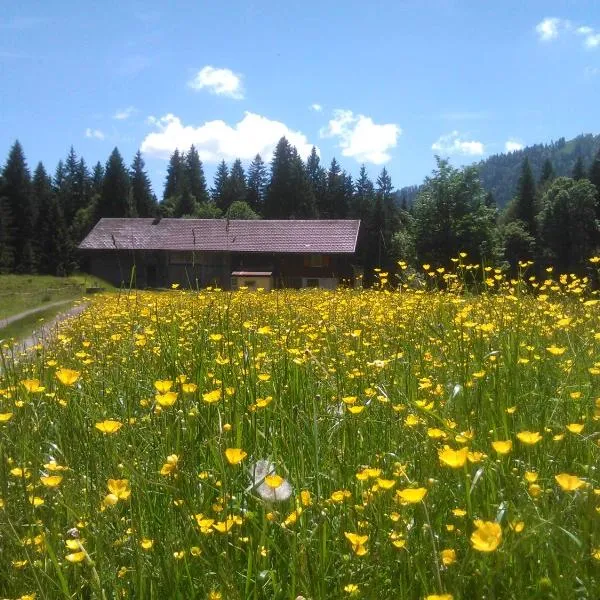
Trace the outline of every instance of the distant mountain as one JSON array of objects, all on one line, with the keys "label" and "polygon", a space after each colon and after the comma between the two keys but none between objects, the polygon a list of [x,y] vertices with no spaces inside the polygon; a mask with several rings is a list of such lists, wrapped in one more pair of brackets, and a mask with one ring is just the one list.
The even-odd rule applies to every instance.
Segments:
[{"label": "distant mountain", "polygon": [[584,134],[568,141],[562,138],[549,144],[537,144],[506,154],[493,155],[477,164],[482,184],[486,190],[491,191],[499,207],[504,207],[515,194],[523,160],[528,156],[536,181],[539,180],[545,159],[550,159],[556,176],[571,176],[576,161],[580,156],[587,172],[597,151],[600,147],[600,135]]},{"label": "distant mountain", "polygon": [[[596,153],[600,147],[600,135],[583,134],[566,142],[564,137],[547,144],[536,144],[513,152],[493,155],[475,164],[478,168],[483,186],[487,191],[491,191],[498,206],[505,207],[515,194],[523,160],[528,156],[536,181],[539,181],[543,165],[546,159],[550,159],[556,176],[571,176],[573,169],[578,158],[581,157],[587,172]],[[404,197],[410,206],[418,194],[420,186],[408,186],[395,191],[396,200],[399,206]]]}]

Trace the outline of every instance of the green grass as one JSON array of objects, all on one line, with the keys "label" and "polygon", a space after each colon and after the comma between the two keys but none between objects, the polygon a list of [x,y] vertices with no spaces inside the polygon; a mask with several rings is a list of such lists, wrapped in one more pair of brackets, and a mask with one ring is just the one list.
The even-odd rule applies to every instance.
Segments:
[{"label": "green grass", "polygon": [[[56,341],[0,374],[0,598],[102,598],[272,600],[364,598],[410,600],[433,598],[508,600],[598,599],[600,588],[600,301],[575,278],[538,284],[536,295],[500,276],[488,279],[489,292],[476,296],[454,291],[328,291],[115,293],[93,298],[89,310],[68,324]],[[285,483],[272,479],[256,482],[251,465],[266,459]],[[456,468],[445,465],[446,447],[459,452]],[[231,449],[240,449],[241,463],[231,464]],[[493,448],[497,441],[510,441],[502,455]]]},{"label": "green grass", "polygon": [[86,275],[81,274],[68,277],[57,277],[42,275],[0,275],[0,319],[34,308],[40,307],[58,301],[75,299],[82,296],[87,287],[103,287],[107,289],[113,288],[104,282]]}]

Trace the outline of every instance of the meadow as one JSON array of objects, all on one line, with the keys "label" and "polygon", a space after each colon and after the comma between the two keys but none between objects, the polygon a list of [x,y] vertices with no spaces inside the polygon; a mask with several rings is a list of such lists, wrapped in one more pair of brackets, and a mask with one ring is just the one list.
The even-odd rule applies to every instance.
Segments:
[{"label": "meadow", "polygon": [[[388,290],[385,273],[379,273],[380,285],[373,290],[223,291],[114,292],[91,298],[87,312],[67,323],[53,342],[18,358],[4,344],[0,377],[0,597],[13,599],[96,598],[318,599],[359,598],[434,600],[572,598],[595,600],[600,595],[600,297],[586,278],[548,272],[537,281],[526,262],[515,280],[501,271],[467,264],[462,256],[451,273],[429,267],[417,277],[401,264],[404,284]],[[464,284],[476,281],[484,288],[473,294]]]}]

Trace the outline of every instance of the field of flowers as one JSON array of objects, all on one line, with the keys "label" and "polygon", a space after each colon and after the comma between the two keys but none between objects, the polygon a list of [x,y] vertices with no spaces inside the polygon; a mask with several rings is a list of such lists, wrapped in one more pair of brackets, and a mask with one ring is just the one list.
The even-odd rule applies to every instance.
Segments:
[{"label": "field of flowers", "polygon": [[[600,298],[585,280],[570,276],[508,280],[502,272],[459,264],[456,275],[430,269],[398,290],[316,290],[230,293],[219,290],[111,293],[92,299],[88,311],[66,324],[54,342],[16,360],[5,344],[0,375],[0,598],[99,598],[319,599],[358,598],[437,600],[571,598],[600,599]],[[460,282],[479,276],[486,291],[467,294]],[[444,284],[420,289],[417,281]]]}]

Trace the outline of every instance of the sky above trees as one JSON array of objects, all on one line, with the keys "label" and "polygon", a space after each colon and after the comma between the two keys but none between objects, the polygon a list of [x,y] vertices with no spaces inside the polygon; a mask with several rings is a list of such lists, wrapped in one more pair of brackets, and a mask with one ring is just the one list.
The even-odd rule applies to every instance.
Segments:
[{"label": "sky above trees", "polygon": [[68,0],[55,4],[33,0],[6,6],[0,19],[0,64],[3,82],[0,103],[0,138],[7,149],[18,137],[27,150],[30,163],[56,164],[71,144],[92,163],[104,159],[115,145],[128,157],[141,147],[156,194],[161,195],[168,159],[175,147],[186,149],[194,143],[210,180],[222,158],[229,163],[239,157],[246,167],[258,152],[267,162],[278,140],[285,135],[305,160],[315,144],[325,164],[335,155],[343,168],[356,176],[363,162],[374,179],[385,164],[397,187],[419,183],[435,164],[433,155],[449,156],[453,164],[465,164],[528,144],[593,131],[600,93],[600,5],[593,0],[568,3],[549,1],[486,3],[452,0],[363,2],[321,2],[285,3],[275,1],[212,3],[109,2],[93,6]]}]

